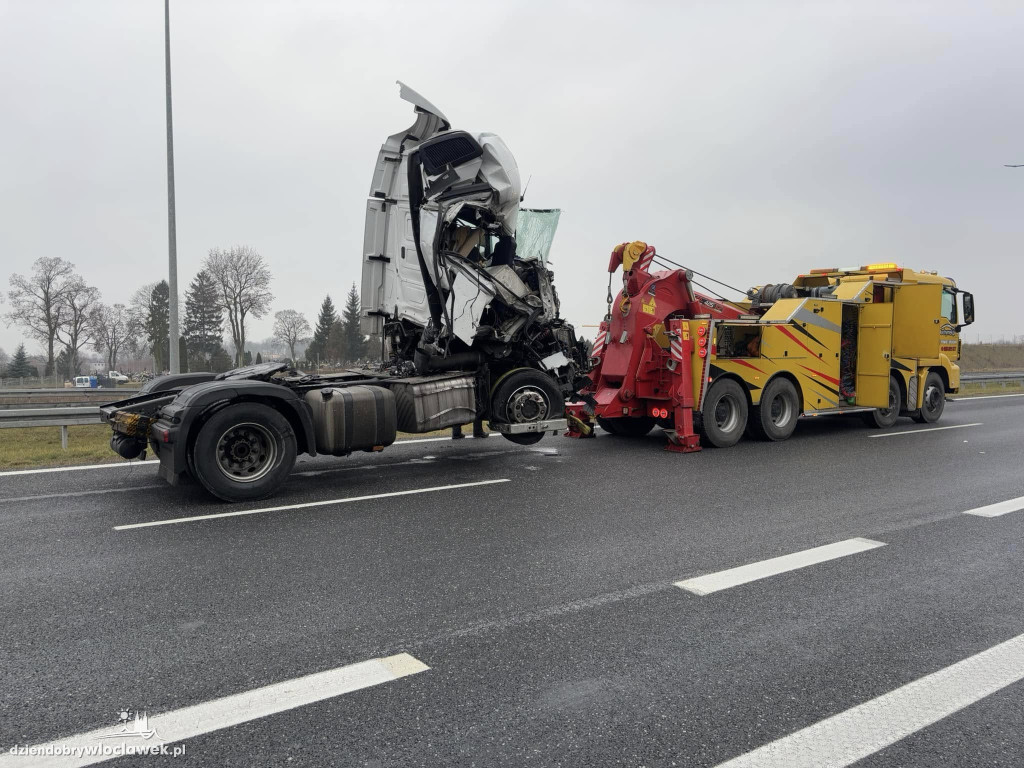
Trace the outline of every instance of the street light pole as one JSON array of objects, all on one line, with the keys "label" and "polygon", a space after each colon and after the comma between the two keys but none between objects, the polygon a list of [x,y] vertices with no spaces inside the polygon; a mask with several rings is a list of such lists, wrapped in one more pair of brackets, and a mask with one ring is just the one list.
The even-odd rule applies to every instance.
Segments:
[{"label": "street light pole", "polygon": [[179,342],[178,294],[177,277],[175,198],[173,148],[171,74],[169,19],[169,0],[165,0],[165,55],[166,101],[167,155],[168,208],[169,280],[169,373],[174,374],[180,373]]}]

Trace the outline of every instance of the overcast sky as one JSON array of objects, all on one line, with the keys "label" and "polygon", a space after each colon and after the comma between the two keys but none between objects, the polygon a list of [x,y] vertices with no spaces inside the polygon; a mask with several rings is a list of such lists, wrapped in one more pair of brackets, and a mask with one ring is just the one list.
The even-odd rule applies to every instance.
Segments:
[{"label": "overcast sky", "polygon": [[[872,2],[821,3],[767,2],[364,2],[171,0],[179,272],[183,292],[209,248],[246,244],[262,253],[273,271],[274,311],[294,307],[312,321],[326,291],[338,302],[359,274],[365,200],[379,144],[412,122],[411,106],[397,97],[400,78],[441,108],[458,128],[493,131],[507,140],[529,185],[526,205],[564,209],[552,256],[564,314],[577,325],[598,323],[604,312],[607,254],[617,242],[644,238],[668,256],[737,286],[786,281],[809,268],[891,261],[949,275],[976,295],[979,319],[966,338],[1024,334],[1020,297],[1024,283],[1024,169],[1007,169],[1003,163],[1024,163],[1024,4]],[[0,0],[0,287],[42,255],[71,260],[108,302],[127,301],[138,286],[166,277],[167,244],[162,1],[158,0]],[[0,347],[12,352],[22,333],[0,323]],[[270,335],[269,318],[253,323],[250,339]]]}]

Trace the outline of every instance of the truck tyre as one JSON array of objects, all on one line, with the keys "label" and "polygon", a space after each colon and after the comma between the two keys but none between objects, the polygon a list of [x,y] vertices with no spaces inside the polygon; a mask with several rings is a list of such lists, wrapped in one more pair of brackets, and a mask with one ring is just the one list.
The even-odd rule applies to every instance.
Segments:
[{"label": "truck tyre", "polygon": [[794,433],[800,413],[800,399],[796,388],[790,380],[776,376],[763,390],[759,405],[752,408],[748,423],[748,434],[763,440],[780,441],[788,439]]},{"label": "truck tyre", "polygon": [[862,415],[865,424],[873,428],[887,428],[892,426],[899,416],[902,406],[902,398],[900,389],[895,377],[891,376],[889,382],[889,407],[885,409],[875,409]]},{"label": "truck tyre", "polygon": [[702,434],[711,445],[721,448],[730,447],[739,441],[746,429],[748,417],[748,406],[746,396],[739,384],[731,379],[723,379],[714,383],[706,394],[702,411]]},{"label": "truck tyre", "polygon": [[945,385],[940,375],[932,370],[926,377],[921,409],[911,413],[913,420],[919,423],[934,423],[938,421],[944,411],[945,399]]},{"label": "truck tyre", "polygon": [[290,423],[280,412],[263,404],[246,402],[228,406],[217,412],[201,427],[192,449],[193,464],[197,480],[212,494],[225,501],[233,502],[262,499],[274,493],[291,471],[296,457],[296,438]]},{"label": "truck tyre", "polygon": [[[512,372],[501,380],[494,392],[491,403],[491,418],[495,423],[516,424],[535,422],[558,417],[564,410],[564,399],[557,385],[550,376],[535,369],[521,369]],[[543,433],[502,434],[504,437],[514,443],[521,445],[531,445],[541,441]]]},{"label": "truck tyre", "polygon": [[655,425],[655,421],[652,417],[620,418],[611,418],[597,417],[596,421],[603,430],[613,436],[629,437],[634,438],[647,435]]}]

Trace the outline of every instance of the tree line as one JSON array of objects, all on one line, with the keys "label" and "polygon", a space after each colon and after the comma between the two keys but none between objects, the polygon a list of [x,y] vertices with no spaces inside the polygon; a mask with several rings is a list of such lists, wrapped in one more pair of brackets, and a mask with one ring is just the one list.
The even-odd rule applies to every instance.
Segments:
[{"label": "tree line", "polygon": [[[71,263],[56,256],[37,259],[29,275],[11,274],[8,295],[10,311],[5,314],[6,324],[22,328],[28,338],[41,344],[45,358],[44,377],[61,376],[69,380],[81,374],[83,350],[90,348],[104,355],[107,369],[116,371],[119,359],[152,356],[156,373],[169,369],[170,291],[166,280],[141,287],[125,302],[103,303],[100,290],[87,284]],[[179,345],[181,371],[222,371],[254,362],[246,346],[249,322],[269,315],[272,302],[271,271],[260,254],[246,245],[226,249],[212,248],[186,290]],[[329,295],[323,300],[315,331],[301,312],[288,308],[274,314],[273,338],[288,349],[288,358],[293,364],[336,365],[364,360],[368,345],[359,328],[359,295],[353,283],[340,318]],[[11,359],[0,350],[0,373],[12,379],[37,375],[22,344]],[[226,331],[231,352],[225,342]]]}]

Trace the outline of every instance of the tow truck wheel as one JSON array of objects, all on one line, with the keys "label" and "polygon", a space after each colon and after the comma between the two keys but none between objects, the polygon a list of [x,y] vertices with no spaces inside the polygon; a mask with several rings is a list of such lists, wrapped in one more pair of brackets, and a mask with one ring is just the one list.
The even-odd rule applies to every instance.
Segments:
[{"label": "tow truck wheel", "polygon": [[[547,420],[564,411],[564,400],[558,387],[548,375],[533,369],[521,369],[511,373],[500,382],[493,395],[491,405],[492,420],[497,423],[520,424]],[[528,433],[502,434],[505,438],[519,445],[531,445],[541,441],[543,433]]]},{"label": "tow truck wheel", "polygon": [[895,378],[890,376],[889,385],[889,407],[885,409],[876,409],[863,415],[864,422],[869,426],[875,428],[887,428],[895,424],[902,407],[902,400],[900,388]]},{"label": "tow truck wheel", "polygon": [[217,412],[202,426],[192,449],[192,461],[197,479],[212,494],[223,500],[231,502],[261,499],[273,494],[291,471],[296,457],[296,438],[290,423],[283,415],[271,407],[257,403],[237,403]]},{"label": "tow truck wheel", "polygon": [[714,383],[706,395],[702,412],[702,427],[703,435],[711,445],[721,448],[730,447],[738,442],[746,429],[748,417],[748,406],[746,396],[739,384],[731,379],[725,379]]},{"label": "tow truck wheel", "polygon": [[760,404],[751,410],[748,426],[748,433],[757,438],[775,441],[787,440],[794,432],[800,412],[799,396],[795,387],[790,380],[776,377],[766,386],[761,397]]},{"label": "tow truck wheel", "polygon": [[612,436],[631,437],[641,437],[647,435],[653,428],[656,422],[654,418],[642,416],[633,418],[611,418],[597,417],[596,421],[601,428]]},{"label": "tow truck wheel", "polygon": [[912,414],[912,418],[919,423],[933,423],[938,421],[944,411],[945,399],[945,387],[941,376],[935,372],[929,372],[926,378],[922,408]]}]

